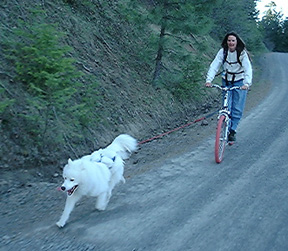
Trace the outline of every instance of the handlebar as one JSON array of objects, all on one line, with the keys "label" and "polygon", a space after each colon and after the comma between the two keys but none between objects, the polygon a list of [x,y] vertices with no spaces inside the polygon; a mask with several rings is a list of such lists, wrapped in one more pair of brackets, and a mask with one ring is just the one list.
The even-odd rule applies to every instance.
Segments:
[{"label": "handlebar", "polygon": [[207,87],[213,88],[217,88],[223,91],[230,91],[236,89],[241,89],[241,86],[226,87],[223,87],[217,84],[213,84],[210,86]]}]

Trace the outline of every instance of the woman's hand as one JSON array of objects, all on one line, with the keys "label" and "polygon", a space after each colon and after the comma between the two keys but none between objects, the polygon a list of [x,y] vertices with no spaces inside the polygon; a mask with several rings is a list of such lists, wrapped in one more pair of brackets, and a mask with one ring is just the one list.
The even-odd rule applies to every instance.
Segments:
[{"label": "woman's hand", "polygon": [[245,85],[241,86],[241,89],[244,90],[248,90],[249,88],[249,86],[248,85]]},{"label": "woman's hand", "polygon": [[205,84],[206,87],[211,87],[212,85],[212,83],[208,82],[206,83]]}]

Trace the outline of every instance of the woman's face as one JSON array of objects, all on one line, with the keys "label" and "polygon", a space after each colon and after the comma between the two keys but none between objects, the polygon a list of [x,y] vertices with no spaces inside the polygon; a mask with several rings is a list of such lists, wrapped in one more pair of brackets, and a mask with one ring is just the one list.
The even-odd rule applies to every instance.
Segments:
[{"label": "woman's face", "polygon": [[237,42],[237,38],[235,36],[231,35],[229,35],[227,39],[227,43],[229,50],[230,51],[232,52],[236,50]]}]

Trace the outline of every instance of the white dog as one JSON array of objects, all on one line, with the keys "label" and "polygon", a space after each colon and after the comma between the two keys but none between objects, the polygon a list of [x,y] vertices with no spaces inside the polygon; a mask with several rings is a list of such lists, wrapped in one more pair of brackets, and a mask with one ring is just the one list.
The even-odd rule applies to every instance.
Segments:
[{"label": "white dog", "polygon": [[126,134],[122,134],[117,137],[114,140],[111,144],[104,149],[101,149],[74,161],[73,162],[70,158],[64,168],[63,173],[64,182],[61,187],[61,190],[67,192],[67,197],[65,207],[62,215],[59,221],[56,223],[58,227],[64,227],[77,201],[83,196],[90,196],[97,197],[96,204],[96,209],[101,210],[105,210],[110,198],[112,194],[112,190],[119,181],[126,182],[123,176],[124,170],[124,160],[128,158],[131,153],[137,149],[137,140]]}]

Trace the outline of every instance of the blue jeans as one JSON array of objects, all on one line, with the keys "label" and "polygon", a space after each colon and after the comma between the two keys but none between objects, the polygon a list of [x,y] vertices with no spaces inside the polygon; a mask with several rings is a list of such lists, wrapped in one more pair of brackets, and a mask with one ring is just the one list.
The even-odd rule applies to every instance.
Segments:
[{"label": "blue jeans", "polygon": [[[228,103],[229,105],[229,109],[231,112],[231,122],[229,130],[233,130],[236,131],[238,125],[240,120],[242,117],[245,106],[247,94],[247,90],[235,89],[230,92],[229,97]],[[221,85],[230,87],[235,86],[242,86],[243,84],[243,80],[235,81],[232,86],[232,83],[228,81],[227,85],[226,86],[226,82],[223,78],[222,83],[223,84]]]}]

